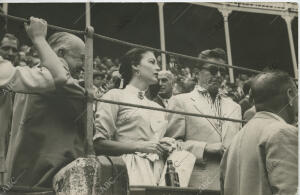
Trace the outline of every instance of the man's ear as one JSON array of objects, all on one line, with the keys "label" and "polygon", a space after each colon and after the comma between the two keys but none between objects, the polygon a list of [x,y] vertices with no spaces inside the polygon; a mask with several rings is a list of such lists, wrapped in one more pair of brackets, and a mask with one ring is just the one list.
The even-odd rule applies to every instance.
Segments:
[{"label": "man's ear", "polygon": [[287,94],[288,102],[291,107],[293,103],[293,101],[296,95],[292,89],[290,88],[286,90],[288,91],[286,92]]},{"label": "man's ear", "polygon": [[57,53],[57,56],[63,58],[65,54],[65,50],[63,49],[59,49]]}]

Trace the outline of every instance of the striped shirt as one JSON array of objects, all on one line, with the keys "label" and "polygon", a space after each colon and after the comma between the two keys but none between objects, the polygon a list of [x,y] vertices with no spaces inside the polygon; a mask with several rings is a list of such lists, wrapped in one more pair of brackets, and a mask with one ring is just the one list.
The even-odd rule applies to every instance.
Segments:
[{"label": "striped shirt", "polygon": [[[216,97],[214,103],[212,99],[212,98],[207,90],[203,88],[200,86],[196,86],[199,93],[201,95],[205,98],[208,104],[209,105],[210,105],[211,110],[214,116],[218,117],[222,117],[221,102],[221,97],[223,94],[219,92]],[[217,127],[215,127],[216,129],[220,134],[221,136],[222,128],[223,121],[219,119],[210,119],[212,120],[216,120],[217,122]]]}]

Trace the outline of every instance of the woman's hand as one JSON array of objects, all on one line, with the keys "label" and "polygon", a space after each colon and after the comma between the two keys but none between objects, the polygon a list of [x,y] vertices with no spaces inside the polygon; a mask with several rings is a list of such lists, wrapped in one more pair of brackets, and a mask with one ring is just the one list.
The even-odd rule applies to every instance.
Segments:
[{"label": "woman's hand", "polygon": [[137,152],[146,153],[154,153],[160,155],[158,156],[162,156],[165,152],[164,148],[157,142],[155,141],[141,141],[136,143]]},{"label": "woman's hand", "polygon": [[174,138],[166,137],[163,138],[159,141],[161,142],[159,142],[166,152],[170,153],[171,152],[177,148],[176,141]]}]

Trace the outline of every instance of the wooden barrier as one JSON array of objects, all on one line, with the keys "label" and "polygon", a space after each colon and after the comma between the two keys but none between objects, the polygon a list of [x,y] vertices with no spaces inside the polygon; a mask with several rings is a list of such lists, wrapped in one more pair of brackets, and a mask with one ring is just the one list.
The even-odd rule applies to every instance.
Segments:
[{"label": "wooden barrier", "polygon": [[202,190],[198,188],[192,188],[186,187],[188,188],[178,187],[170,187],[152,186],[130,186],[130,195],[220,195],[220,191],[206,190]]}]

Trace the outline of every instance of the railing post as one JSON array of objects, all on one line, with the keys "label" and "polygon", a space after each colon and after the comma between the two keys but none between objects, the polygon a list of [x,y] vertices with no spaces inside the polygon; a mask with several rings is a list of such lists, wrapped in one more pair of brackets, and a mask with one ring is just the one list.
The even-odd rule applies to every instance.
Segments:
[{"label": "railing post", "polygon": [[[159,12],[159,16],[160,32],[160,40],[161,50],[166,50],[165,45],[165,38],[164,21],[164,11],[163,13],[164,2],[158,2]],[[162,70],[166,70],[166,55],[163,53],[161,53],[162,59]]]},{"label": "railing post", "polygon": [[[225,35],[226,45],[228,64],[231,65],[232,65],[232,56],[231,49],[230,36],[229,29],[228,18],[232,11],[228,7],[224,6],[224,8],[217,9],[221,12],[221,13],[223,17],[224,21],[224,25]],[[231,68],[229,68],[229,72],[230,80],[231,83],[234,83],[234,76],[233,69]]]},{"label": "railing post", "polygon": [[86,22],[86,27],[91,26],[91,21],[90,6],[90,2],[86,2],[85,6],[85,10],[86,18],[85,16]]},{"label": "railing post", "polygon": [[[8,12],[8,3],[3,3],[3,6],[2,6],[4,14],[6,14],[7,16]],[[7,22],[7,17],[5,17],[6,22],[5,23],[5,28],[4,26],[5,30],[6,32],[8,27],[6,26],[8,25]]]},{"label": "railing post", "polygon": [[280,16],[285,20],[287,27],[288,34],[289,40],[290,49],[291,53],[292,60],[294,73],[295,78],[298,79],[298,70],[296,56],[295,50],[293,37],[291,25],[292,21],[294,17],[295,16],[290,15],[288,11],[287,12],[287,13],[283,15]]},{"label": "railing post", "polygon": [[87,96],[86,101],[85,123],[86,141],[86,155],[89,156],[94,156],[93,141],[93,118],[93,105],[94,101],[93,96],[93,47],[93,37],[94,31],[93,27],[89,26],[86,29],[85,50],[85,57],[84,74],[85,88]]}]

